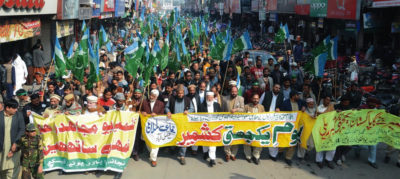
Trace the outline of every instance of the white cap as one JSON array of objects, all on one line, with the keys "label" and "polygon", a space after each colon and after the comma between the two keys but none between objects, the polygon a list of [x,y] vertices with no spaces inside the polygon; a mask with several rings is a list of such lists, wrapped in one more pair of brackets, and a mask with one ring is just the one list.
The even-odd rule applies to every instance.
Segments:
[{"label": "white cap", "polygon": [[151,94],[152,94],[158,97],[159,95],[159,91],[155,89],[153,89],[152,91],[151,89]]},{"label": "white cap", "polygon": [[214,92],[210,91],[206,93],[206,96],[214,96]]},{"label": "white cap", "polygon": [[87,99],[88,102],[94,102],[92,103],[96,102],[97,104],[98,98],[95,96],[88,96]]},{"label": "white cap", "polygon": [[292,66],[297,66],[297,63],[296,62],[292,62],[291,65]]},{"label": "white cap", "polygon": [[236,86],[236,81],[231,80],[230,82],[229,80],[229,85]]}]

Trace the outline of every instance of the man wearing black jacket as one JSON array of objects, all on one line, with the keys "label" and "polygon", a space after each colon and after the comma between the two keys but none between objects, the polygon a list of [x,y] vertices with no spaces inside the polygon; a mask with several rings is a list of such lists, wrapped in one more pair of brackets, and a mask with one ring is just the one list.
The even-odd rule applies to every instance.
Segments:
[{"label": "man wearing black jacket", "polygon": [[[213,113],[220,112],[222,111],[220,106],[219,103],[215,102],[214,99],[214,93],[212,92],[207,92],[206,95],[206,100],[200,105],[199,112],[209,113]],[[204,157],[205,161],[207,158],[210,158],[210,161],[209,166],[212,167],[217,164],[216,163],[215,161],[216,159],[216,148],[215,146],[211,146],[209,147],[203,146]]]},{"label": "man wearing black jacket", "polygon": [[[177,91],[177,95],[175,96],[171,96],[168,102],[165,107],[165,112],[167,113],[167,117],[170,118],[172,114],[184,113],[186,115],[195,111],[193,109],[193,104],[189,98],[185,96],[184,95],[184,88],[178,88]],[[178,158],[181,165],[185,165],[186,163],[185,161],[186,147],[180,147],[179,150],[179,154]]]},{"label": "man wearing black jacket", "polygon": [[[280,110],[280,106],[282,105],[284,97],[283,98],[283,94],[280,89],[280,84],[276,83],[275,83],[273,87],[272,91],[264,92],[260,99],[260,103],[263,105],[266,112],[279,112]],[[279,149],[278,147],[270,147],[268,148],[269,150],[270,157],[274,162],[275,160],[276,162]]]}]

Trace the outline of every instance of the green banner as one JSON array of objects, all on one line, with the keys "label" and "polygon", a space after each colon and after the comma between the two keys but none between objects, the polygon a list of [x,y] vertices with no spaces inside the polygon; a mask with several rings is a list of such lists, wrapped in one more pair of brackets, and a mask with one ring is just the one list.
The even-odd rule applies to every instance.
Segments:
[{"label": "green banner", "polygon": [[335,150],[337,146],[343,145],[347,146],[352,145],[375,145],[380,142],[385,143],[395,148],[400,149],[400,117],[387,113],[383,110],[374,110],[369,109],[367,110],[351,110],[340,112],[332,112],[320,115],[318,117],[313,129],[312,134],[317,152],[324,151]]},{"label": "green banner", "polygon": [[310,16],[313,17],[325,17],[327,16],[328,0],[311,0],[310,3]]},{"label": "green banner", "polygon": [[118,172],[123,172],[124,168],[125,168],[129,161],[129,158],[124,159],[120,158],[112,157],[106,157],[87,159],[70,159],[62,157],[52,157],[50,158],[45,158],[43,163],[49,168],[56,169],[61,169],[66,172],[79,172],[95,170],[110,170]]}]

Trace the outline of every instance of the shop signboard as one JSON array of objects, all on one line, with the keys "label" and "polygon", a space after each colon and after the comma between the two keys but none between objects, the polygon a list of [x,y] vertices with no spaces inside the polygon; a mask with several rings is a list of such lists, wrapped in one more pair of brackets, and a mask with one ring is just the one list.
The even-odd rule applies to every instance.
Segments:
[{"label": "shop signboard", "polygon": [[100,10],[101,4],[101,0],[93,0],[94,5],[93,6],[92,10],[93,14],[92,12],[92,17],[100,18],[98,17],[100,17],[100,13],[101,9]]},{"label": "shop signboard", "polygon": [[310,4],[299,4],[301,5],[297,5],[296,4],[295,9],[296,14],[301,15],[309,15],[310,13]]},{"label": "shop signboard", "polygon": [[241,12],[241,1],[239,0],[231,0],[232,6],[231,5],[232,9],[232,13],[235,13],[240,14]]},{"label": "shop signboard", "polygon": [[112,18],[113,16],[113,12],[102,12],[104,13],[100,13],[100,19]]},{"label": "shop signboard", "polygon": [[276,13],[270,13],[269,20],[271,22],[277,22],[278,16]]},{"label": "shop signboard", "polygon": [[296,3],[298,5],[310,4],[310,0],[297,0]]},{"label": "shop signboard", "polygon": [[252,0],[251,3],[251,11],[254,12],[258,12],[259,10],[259,0]]},{"label": "shop signboard", "polygon": [[16,16],[33,15],[37,15],[56,14],[57,12],[57,4],[58,0],[0,0],[0,16]]},{"label": "shop signboard", "polygon": [[261,21],[265,21],[266,19],[266,14],[264,9],[263,9],[259,11],[259,20]]},{"label": "shop signboard", "polygon": [[61,20],[66,19],[76,19],[78,18],[79,10],[79,1],[73,0],[58,0],[57,13],[57,19]]},{"label": "shop signboard", "polygon": [[101,0],[101,12],[114,12],[115,10],[115,5],[114,0]]},{"label": "shop signboard", "polygon": [[280,13],[295,13],[295,10],[296,0],[279,0],[277,4],[277,11]]},{"label": "shop signboard", "polygon": [[355,0],[330,0],[328,1],[327,18],[344,19],[353,20],[357,20],[359,19],[359,15],[358,10],[360,6],[361,1]]},{"label": "shop signboard", "polygon": [[59,38],[67,36],[74,34],[74,21],[72,20],[66,20],[64,21],[56,21],[56,29],[57,37]]},{"label": "shop signboard", "polygon": [[84,20],[93,18],[92,17],[92,13],[93,15],[92,8],[90,7],[80,7],[79,10],[79,20]]},{"label": "shop signboard", "polygon": [[120,17],[124,16],[125,12],[125,0],[115,0],[115,11],[114,16],[116,17]]},{"label": "shop signboard", "polygon": [[277,0],[267,0],[267,11],[276,11],[277,9]]},{"label": "shop signboard", "polygon": [[385,7],[391,7],[400,6],[400,0],[373,0],[372,7],[376,8]]},{"label": "shop signboard", "polygon": [[20,40],[29,38],[40,35],[41,29],[41,24],[40,19],[34,19],[26,18],[24,19],[16,19],[10,20],[6,19],[2,21],[0,21],[0,43],[1,43]]},{"label": "shop signboard", "polygon": [[310,0],[310,16],[313,17],[326,17],[327,14],[328,0]]}]

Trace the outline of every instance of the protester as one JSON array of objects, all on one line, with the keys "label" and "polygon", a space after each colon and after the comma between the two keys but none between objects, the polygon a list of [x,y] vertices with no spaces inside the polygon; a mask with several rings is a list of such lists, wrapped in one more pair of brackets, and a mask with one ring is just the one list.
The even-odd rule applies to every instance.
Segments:
[{"label": "protester", "polygon": [[25,122],[25,124],[32,123],[33,123],[33,116],[32,112],[38,114],[38,115],[42,115],[46,108],[46,106],[44,103],[40,102],[40,97],[38,94],[34,94],[30,96],[31,102],[26,105],[22,110],[24,116]]},{"label": "protester", "polygon": [[5,179],[13,179],[18,178],[20,169],[21,152],[17,150],[17,143],[23,135],[25,131],[25,124],[23,115],[18,111],[18,103],[15,99],[11,99],[4,102],[4,111],[0,111],[0,148],[1,150],[0,155],[1,159],[0,168],[0,178]]},{"label": "protester", "polygon": [[100,116],[106,113],[106,111],[98,102],[98,98],[95,96],[88,96],[87,99],[88,103],[86,108],[82,110],[82,114],[91,115],[96,115]]},{"label": "protester", "polygon": [[[307,153],[308,152],[314,149],[314,144],[312,136],[307,140],[307,150],[303,148],[299,145],[298,144],[297,156],[301,163],[305,163],[305,157]],[[304,101],[306,101],[306,107],[305,111],[308,115],[314,119],[315,119],[317,110],[317,108],[315,104],[315,102],[313,98],[308,98]]]},{"label": "protester", "polygon": [[[169,100],[167,104],[165,106],[165,111],[167,114],[168,118],[171,118],[171,115],[174,114],[182,113],[187,114],[195,111],[194,110],[193,104],[188,97],[184,96],[184,89],[185,88],[181,87],[177,89],[177,93],[176,96],[172,96]],[[179,147],[179,152],[178,159],[181,165],[185,165],[186,164],[185,157],[187,147]]]},{"label": "protester", "polygon": [[[264,107],[263,105],[259,104],[260,99],[260,95],[256,93],[253,93],[251,103],[248,104],[244,106],[244,112],[249,113],[261,113],[265,112]],[[262,149],[261,147],[251,147],[248,145],[244,145],[244,151],[246,158],[246,159],[250,164],[252,159],[256,165],[258,165],[260,161],[260,156]],[[250,151],[254,150],[253,151],[253,152]]]},{"label": "protester", "polygon": [[60,105],[61,97],[56,94],[52,94],[50,97],[50,107],[47,107],[43,113],[43,115],[45,118],[52,117],[57,114],[61,114],[62,112],[62,106]]},{"label": "protester", "polygon": [[[345,160],[345,155],[353,148],[350,146],[338,146],[336,149],[335,155],[333,160],[337,163],[337,165],[341,166]],[[342,97],[340,103],[334,106],[334,109],[339,112],[352,109],[351,102],[351,97],[346,95]]]},{"label": "protester", "polygon": [[[157,99],[159,95],[159,91],[157,90],[152,90],[150,93],[149,99],[148,100],[144,100],[142,110],[142,115],[147,116],[149,115],[153,116],[165,114],[164,113],[165,108],[164,103]],[[150,152],[150,160],[152,168],[157,166],[157,157],[159,149],[160,148],[150,148],[148,145],[147,147]]]},{"label": "protester", "polygon": [[75,100],[75,98],[73,94],[69,94],[64,97],[65,103],[62,107],[63,111],[64,114],[69,115],[78,115],[82,113],[82,109],[80,105]]},{"label": "protester", "polygon": [[[234,85],[231,89],[230,94],[229,96],[225,96],[223,99],[222,111],[227,112],[229,112],[233,114],[237,112],[244,112],[244,98],[240,96],[238,96],[238,88],[235,86]],[[224,146],[225,156],[226,161],[227,163],[230,159],[233,161],[237,160],[236,159],[236,155],[238,150],[238,145],[235,145],[231,146]]]},{"label": "protester", "polygon": [[[199,112],[209,113],[215,113],[220,112],[222,111],[220,106],[216,101],[215,103],[214,98],[215,94],[212,92],[206,92],[206,99],[201,105],[199,109]],[[212,167],[217,164],[216,163],[215,161],[216,159],[216,147],[214,146],[206,147],[208,146],[203,146],[204,159],[207,160],[209,157],[210,159],[209,166]]]},{"label": "protester", "polygon": [[24,89],[20,89],[16,91],[16,96],[15,100],[17,101],[19,105],[18,110],[22,110],[26,105],[30,103],[30,101],[27,91]]},{"label": "protester", "polygon": [[[286,100],[283,101],[281,107],[280,105],[280,110],[285,111],[302,111],[304,112],[306,108],[305,107],[304,101],[300,100],[300,98],[299,96],[301,93],[297,91],[291,91],[290,94],[290,98]],[[295,147],[289,147],[284,150],[286,150],[285,159],[286,165],[287,163],[290,167],[292,164],[292,159],[295,152]]]},{"label": "protester", "polygon": [[[332,169],[334,168],[333,161],[335,154],[336,150],[330,150],[332,151],[317,152],[316,155],[316,160],[318,167],[322,169],[324,164],[324,154],[325,156],[325,160],[327,161],[328,165],[328,167]],[[322,104],[320,104],[317,108],[317,112],[316,114],[318,115],[330,112],[335,110],[334,105],[331,101],[331,97],[329,96],[325,96],[324,95]],[[320,118],[319,120],[321,120]]]}]

